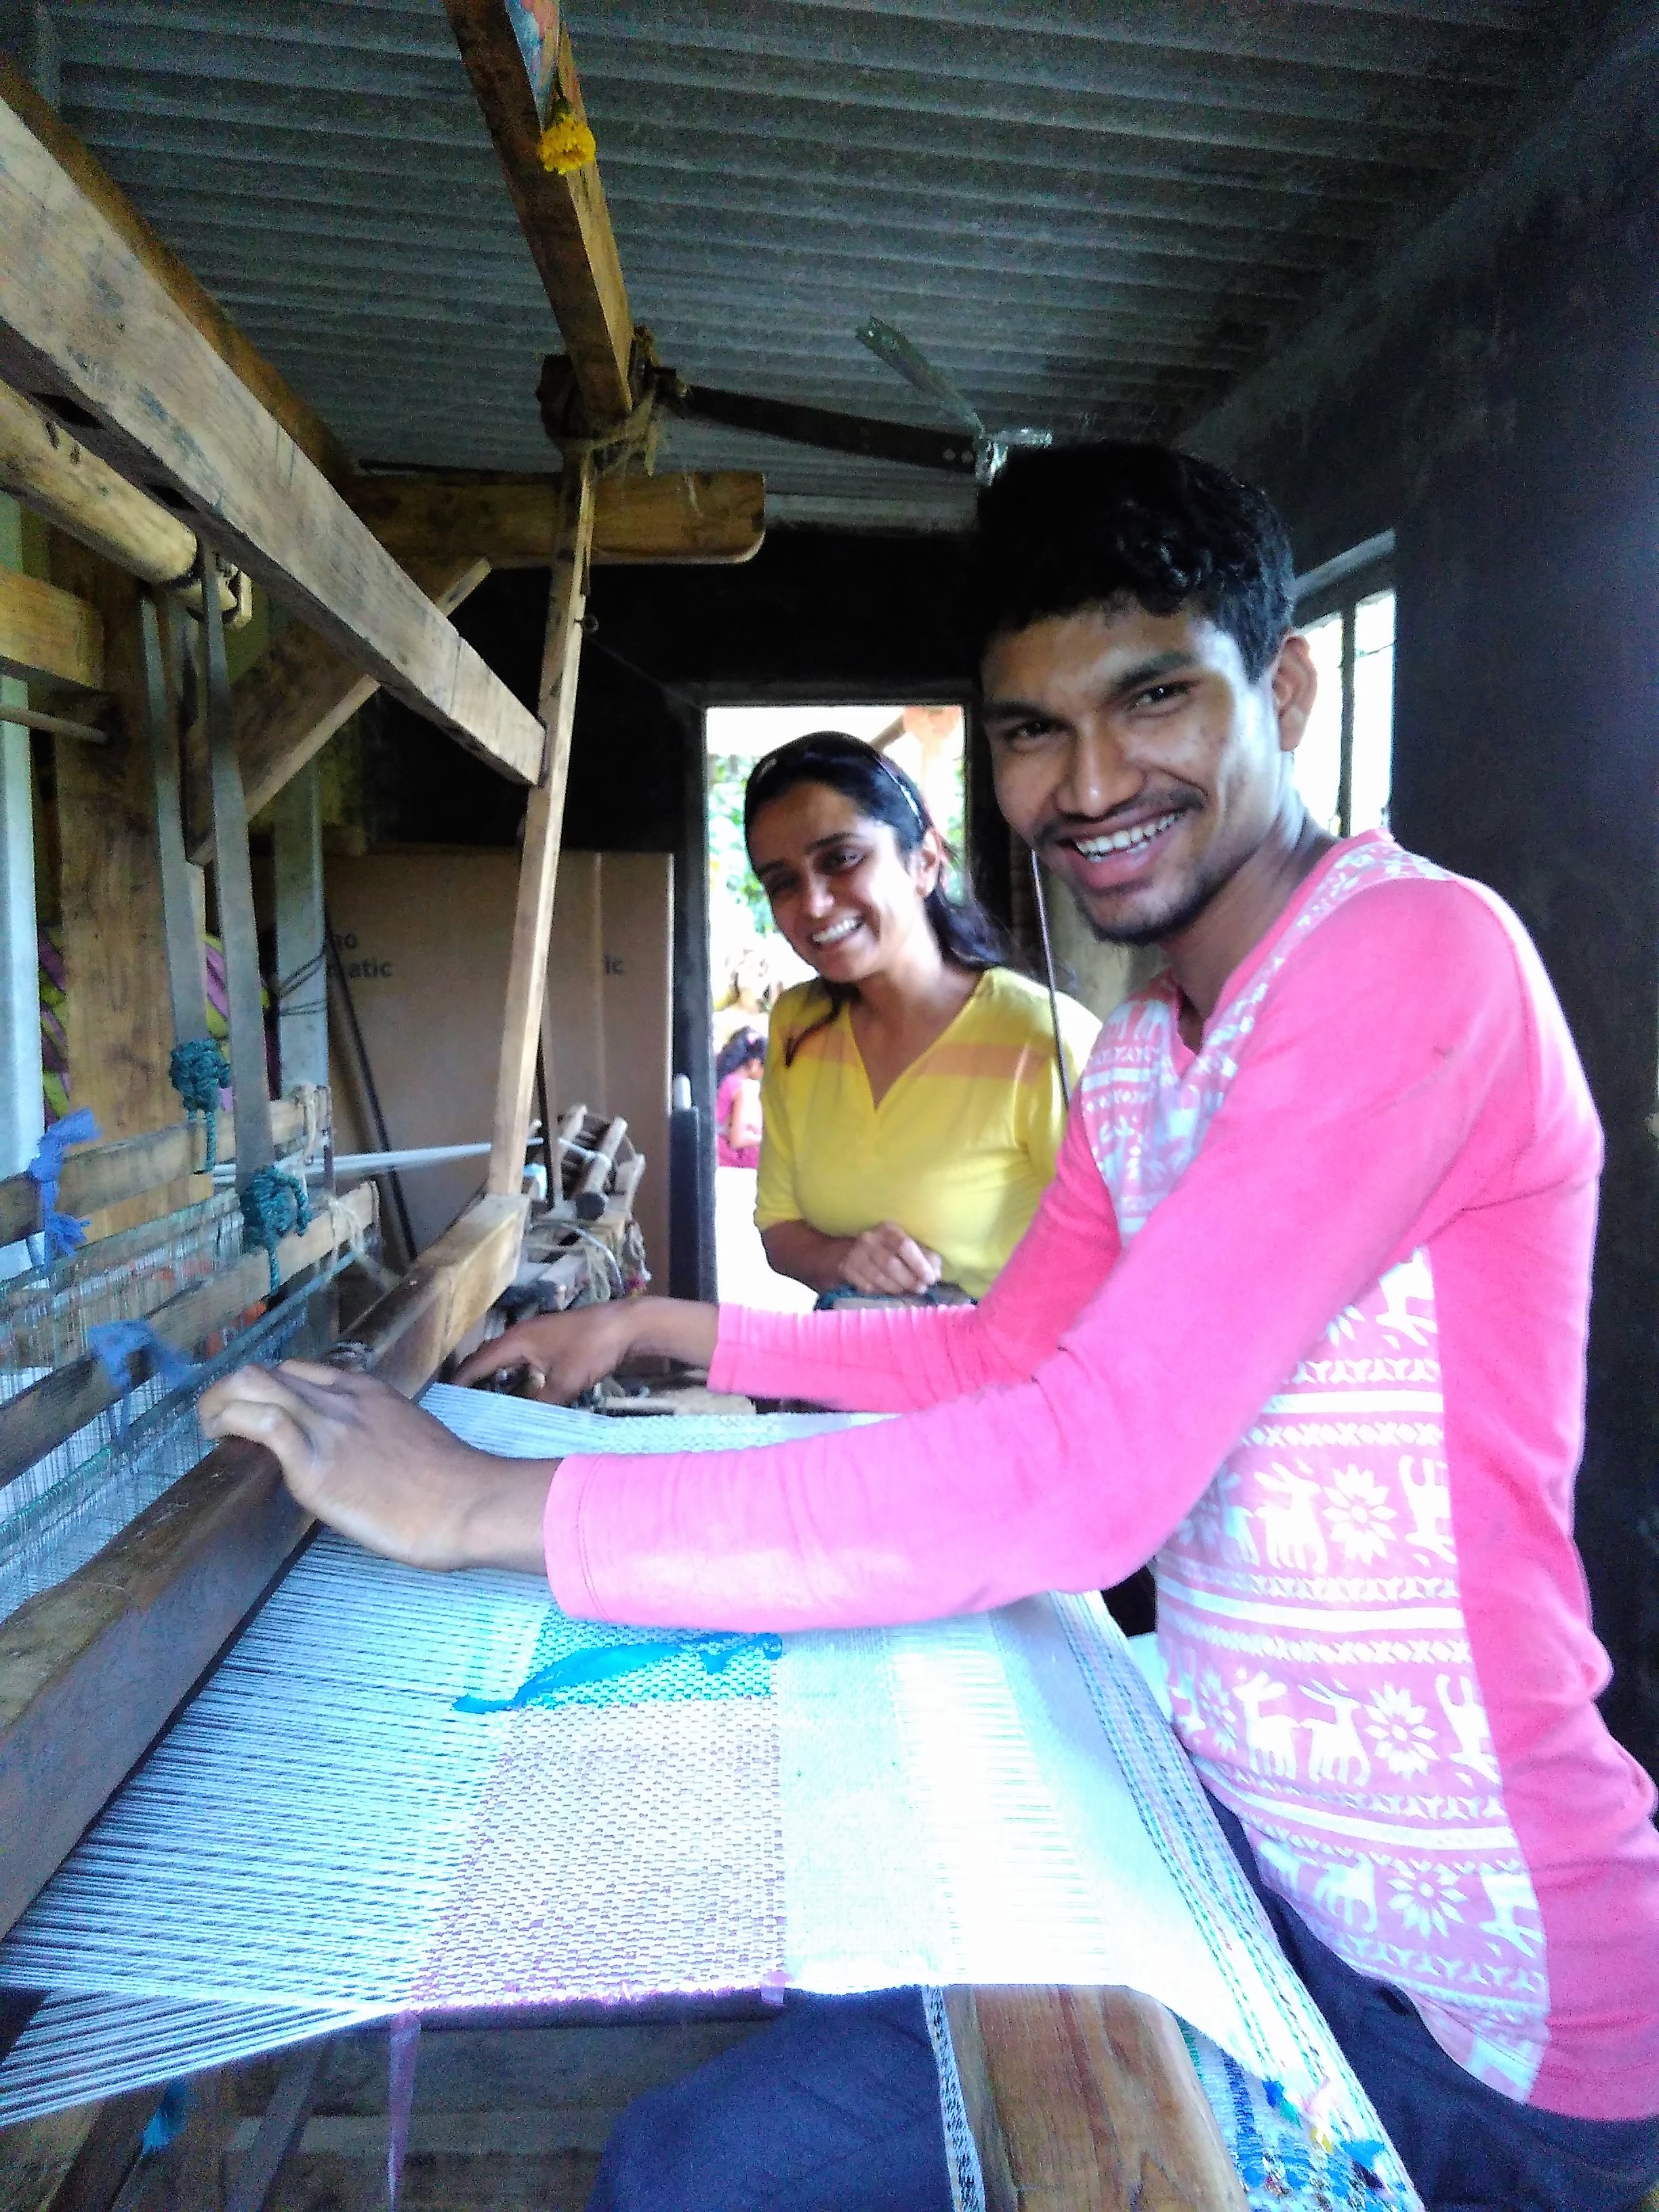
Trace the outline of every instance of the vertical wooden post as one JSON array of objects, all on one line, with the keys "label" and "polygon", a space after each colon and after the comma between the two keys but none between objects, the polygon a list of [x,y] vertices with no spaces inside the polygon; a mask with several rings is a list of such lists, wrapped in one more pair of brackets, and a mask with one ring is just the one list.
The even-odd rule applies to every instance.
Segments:
[{"label": "vertical wooden post", "polygon": [[[156,842],[155,793],[148,752],[137,584],[99,557],[55,532],[51,541],[52,580],[95,605],[104,619],[106,685],[118,702],[119,716],[109,743],[100,746],[61,738],[54,741],[61,853],[61,899],[70,1103],[94,1109],[102,1136],[114,1139],[155,1130],[179,1118],[179,1103],[167,1074],[173,1036]],[[106,1211],[94,1218],[94,1234],[106,1235],[189,1202],[191,1178]]]},{"label": "vertical wooden post", "polygon": [[325,960],[320,761],[314,755],[273,802],[277,978],[283,994],[277,1006],[281,1087],[287,1093],[299,1083],[325,1085],[328,1082],[327,978]]},{"label": "vertical wooden post", "polygon": [[535,1062],[538,1042],[574,714],[593,519],[593,479],[591,457],[567,454],[562,483],[560,527],[553,568],[538,705],[548,734],[543,772],[528,800],[486,1191],[512,1196],[520,1189]]}]

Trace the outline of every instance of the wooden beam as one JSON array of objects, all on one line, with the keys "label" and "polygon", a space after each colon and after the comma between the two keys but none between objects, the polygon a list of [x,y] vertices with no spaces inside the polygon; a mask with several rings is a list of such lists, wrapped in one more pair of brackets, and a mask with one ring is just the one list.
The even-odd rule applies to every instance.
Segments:
[{"label": "wooden beam", "polygon": [[233,373],[122,236],[8,105],[0,109],[0,368],[61,415],[70,409],[84,438],[125,474],[167,489],[189,508],[199,532],[250,572],[345,654],[503,773],[528,782],[539,773],[544,738],[540,726],[383,550],[280,424]]},{"label": "wooden beam", "polygon": [[968,2118],[976,2138],[989,2212],[1246,2212],[1243,2191],[1176,2022],[1166,2008],[1137,1992],[1111,1987],[951,1990],[945,2002]]},{"label": "wooden beam", "polygon": [[[138,585],[76,543],[53,540],[50,558],[54,579],[98,611],[104,631],[105,686],[118,705],[125,739],[97,745],[54,738],[62,952],[68,985],[63,1012],[71,1104],[93,1109],[101,1135],[112,1140],[155,1130],[174,1120],[180,1109],[167,1073],[173,1040],[157,842],[155,790],[146,744]],[[189,1202],[190,1187],[182,1182],[99,1212],[98,1233],[125,1228]]]},{"label": "wooden beam", "polygon": [[0,570],[0,671],[100,691],[104,684],[104,632],[97,609],[70,593],[28,575],[11,570]]},{"label": "wooden beam", "polygon": [[[264,807],[379,688],[379,683],[303,624],[289,627],[232,689],[238,754],[250,816]],[[410,560],[409,572],[446,618],[488,574],[488,562],[473,556],[451,556],[446,558]],[[206,734],[198,724],[185,734],[185,821],[191,826],[191,859],[204,864],[212,855]]]},{"label": "wooden beam", "polygon": [[[559,514],[557,473],[477,476],[422,474],[416,477],[361,477],[351,495],[356,510],[400,563],[472,552],[500,568],[546,566],[553,559]],[[764,537],[764,477],[746,471],[609,476],[596,487],[592,563],[738,563],[754,556]]]},{"label": "wooden beam", "polygon": [[[14,1923],[289,1559],[311,1525],[283,1486],[276,1461],[261,1448],[236,1441],[219,1445],[76,1574],[27,1601],[8,1619],[0,1646],[0,1934]],[[483,1198],[473,1206],[395,1290],[363,1316],[351,1334],[365,1365],[412,1396],[511,1279],[519,1258],[526,1201]]]},{"label": "wooden beam", "polygon": [[[131,1137],[73,1148],[66,1154],[58,1197],[58,1209],[72,1216],[92,1214],[201,1172],[205,1152],[205,1123],[178,1122]],[[0,1180],[0,1245],[39,1233],[42,1225],[40,1186],[24,1172]],[[280,1156],[293,1152],[303,1138],[307,1116],[301,1102],[283,1098],[271,1103],[272,1146]],[[234,1117],[222,1112],[217,1117],[217,1159],[228,1164],[234,1157]],[[178,1111],[178,1097],[169,1090],[167,1096],[173,1112]]]},{"label": "wooden beam", "polygon": [[[580,391],[596,430],[609,428],[629,414],[634,400],[630,380],[634,324],[597,162],[560,177],[543,168],[537,150],[544,120],[514,25],[510,0],[444,0],[454,34],[498,155],[516,211],[568,350]],[[579,117],[585,114],[568,37],[560,23],[556,82]]]},{"label": "wooden beam", "polygon": [[[356,468],[351,456],[333,433],[244,337],[177,254],[161,240],[88,150],[8,58],[0,54],[0,99],[16,114],[212,349],[319,471],[335,484],[349,481]],[[172,575],[186,573],[188,561]]]},{"label": "wooden beam", "polygon": [[[147,584],[166,586],[186,584],[197,561],[197,537],[177,516],[132,485],[66,430],[3,384],[0,384],[0,489],[9,493],[56,528]],[[238,606],[235,592],[222,585],[221,605],[228,615]]]},{"label": "wooden beam", "polygon": [[527,804],[486,1191],[515,1194],[521,1187],[535,1061],[541,1032],[548,954],[588,579],[587,568],[593,527],[594,489],[592,458],[585,454],[569,459],[562,486],[559,536],[554,562],[540,685],[540,707],[548,737],[546,767]]}]

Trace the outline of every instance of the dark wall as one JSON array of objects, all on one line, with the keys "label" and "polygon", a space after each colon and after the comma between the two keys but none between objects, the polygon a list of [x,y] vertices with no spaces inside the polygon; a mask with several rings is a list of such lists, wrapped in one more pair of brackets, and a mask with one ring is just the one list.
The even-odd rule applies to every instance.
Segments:
[{"label": "dark wall", "polygon": [[1189,434],[1187,442],[1261,483],[1284,507],[1304,569],[1389,526],[1398,533],[1395,830],[1409,847],[1492,885],[1516,908],[1540,947],[1578,1043],[1607,1135],[1607,1160],[1592,1316],[1589,1425],[1577,1514],[1598,1625],[1618,1669],[1604,1708],[1612,1724],[1650,1768],[1659,1762],[1659,1380],[1654,1349],[1659,1273],[1653,1112],[1659,989],[1655,700],[1659,465],[1652,422],[1659,274],[1652,37],[1604,62],[1552,126],[1468,195],[1393,269]]}]

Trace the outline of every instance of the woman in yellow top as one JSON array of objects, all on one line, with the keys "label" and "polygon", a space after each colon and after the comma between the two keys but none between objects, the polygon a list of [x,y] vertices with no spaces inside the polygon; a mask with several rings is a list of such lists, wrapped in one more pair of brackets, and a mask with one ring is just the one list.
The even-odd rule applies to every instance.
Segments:
[{"label": "woman in yellow top", "polygon": [[[912,778],[868,745],[836,732],[799,738],[761,760],[745,787],[745,831],[750,858],[781,931],[819,979],[785,993],[772,1013],[762,1097],[763,1126],[755,1216],[772,1267],[823,1293],[847,1287],[867,1294],[914,1294],[945,1282],[982,1296],[1021,1237],[1053,1173],[1066,1118],[1048,993],[1004,965],[999,933],[971,899],[951,899],[941,882],[948,851]],[[1099,1024],[1079,1004],[1060,997],[1058,1024],[1072,1083],[1086,1059]]]}]

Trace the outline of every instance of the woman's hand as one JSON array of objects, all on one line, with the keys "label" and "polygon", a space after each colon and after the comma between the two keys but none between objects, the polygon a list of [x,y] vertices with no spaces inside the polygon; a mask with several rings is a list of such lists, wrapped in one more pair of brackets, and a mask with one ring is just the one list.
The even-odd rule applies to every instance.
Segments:
[{"label": "woman's hand", "polygon": [[198,1415],[208,1437],[240,1437],[271,1449],[297,1502],[335,1529],[373,1550],[409,1565],[434,1570],[489,1565],[539,1572],[543,1565],[542,1518],[556,1462],[506,1460],[470,1448],[382,1382],[308,1361],[289,1361],[271,1370],[248,1365],[213,1385],[202,1395]]},{"label": "woman's hand", "polygon": [[462,1363],[453,1380],[465,1386],[520,1367],[531,1370],[532,1395],[545,1402],[565,1403],[617,1369],[631,1352],[655,1353],[706,1369],[714,1357],[719,1309],[685,1301],[648,1297],[605,1302],[526,1319],[485,1344]]},{"label": "woman's hand", "polygon": [[940,1255],[915,1240],[896,1222],[884,1222],[851,1239],[839,1267],[842,1279],[854,1290],[865,1295],[907,1295],[927,1290],[942,1279],[943,1263]]}]

